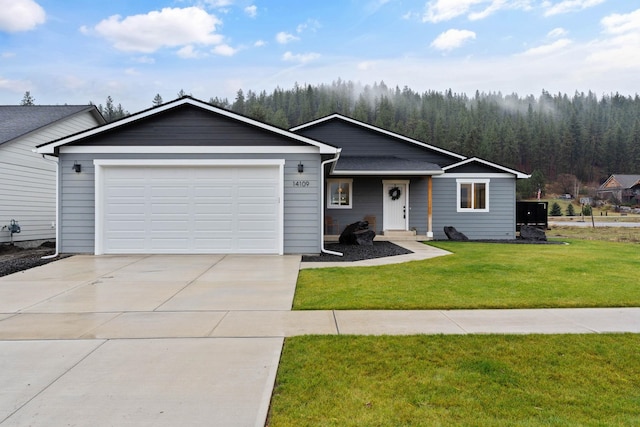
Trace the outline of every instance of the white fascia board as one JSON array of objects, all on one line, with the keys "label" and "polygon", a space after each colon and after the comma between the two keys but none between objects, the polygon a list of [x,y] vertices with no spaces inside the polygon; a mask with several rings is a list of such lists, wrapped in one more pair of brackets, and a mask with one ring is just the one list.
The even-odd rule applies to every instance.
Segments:
[{"label": "white fascia board", "polygon": [[317,147],[307,146],[123,146],[95,146],[87,145],[85,146],[71,146],[61,147],[59,151],[63,154],[172,154],[310,154],[316,154],[319,152]]},{"label": "white fascia board", "polygon": [[507,178],[512,179],[516,177],[512,174],[508,173],[446,173],[441,175],[432,177],[435,179],[445,179],[452,178],[461,179],[459,178],[472,180],[475,179],[480,179],[503,178]]},{"label": "white fascia board", "polygon": [[528,175],[518,171],[496,164],[476,157],[472,157],[459,162],[442,168],[445,172],[448,170],[467,164],[472,163],[480,163],[487,166],[501,170],[514,175],[520,179],[530,178],[531,175]]},{"label": "white fascia board", "polygon": [[102,167],[109,166],[284,166],[286,160],[282,159],[94,159],[94,165]]},{"label": "white fascia board", "polygon": [[56,141],[40,147],[36,148],[36,152],[40,154],[55,154],[55,149],[59,147],[78,140],[99,134],[110,130],[168,110],[181,105],[189,104],[250,125],[258,127],[296,141],[314,146],[319,148],[321,154],[336,154],[337,148],[274,126],[216,107],[204,102],[191,98],[179,98],[172,102],[140,112],[108,124],[79,133]]},{"label": "white fascia board", "polygon": [[338,114],[332,114],[332,115],[321,118],[308,123],[303,124],[290,129],[293,132],[333,119],[338,119],[384,134],[413,144],[425,148],[460,159],[466,159],[467,157],[430,145],[425,143],[387,130]]},{"label": "white fascia board", "polygon": [[401,170],[393,171],[395,170],[373,171],[357,171],[341,170],[339,171],[332,171],[330,175],[345,175],[368,176],[398,175],[405,176],[431,176],[440,175],[444,173],[441,171],[417,171]]}]

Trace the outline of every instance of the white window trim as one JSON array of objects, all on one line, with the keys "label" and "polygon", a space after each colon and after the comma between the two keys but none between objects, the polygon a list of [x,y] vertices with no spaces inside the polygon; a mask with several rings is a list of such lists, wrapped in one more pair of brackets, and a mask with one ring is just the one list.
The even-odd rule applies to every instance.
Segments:
[{"label": "white window trim", "polygon": [[[353,201],[353,179],[327,179],[327,186],[326,203],[327,209],[352,209]],[[331,199],[331,183],[344,183],[348,184],[349,188],[349,198],[348,196],[349,204],[347,205],[338,205],[332,204]]]},{"label": "white window trim", "polygon": [[[456,179],[456,204],[457,212],[465,212],[476,213],[489,212],[489,203],[490,199],[489,195],[490,187],[490,179],[460,179]],[[485,183],[485,209],[465,208],[461,208],[461,184],[478,184],[479,183]],[[472,203],[475,203],[475,198],[473,193],[472,193],[471,197]],[[472,186],[472,191],[475,192],[475,185]]]}]

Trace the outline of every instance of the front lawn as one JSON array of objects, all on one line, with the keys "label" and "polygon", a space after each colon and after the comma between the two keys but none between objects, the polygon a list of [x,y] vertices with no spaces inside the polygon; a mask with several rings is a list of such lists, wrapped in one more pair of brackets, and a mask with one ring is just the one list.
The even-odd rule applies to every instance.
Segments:
[{"label": "front lawn", "polygon": [[434,426],[438,425],[519,426],[617,426],[640,425],[640,335],[634,334],[592,335],[544,335],[500,336],[496,335],[375,337],[349,336],[307,336],[286,339],[272,398],[268,427],[296,426]]},{"label": "front lawn", "polygon": [[299,276],[293,308],[303,310],[318,309],[441,309],[496,308],[585,307],[640,306],[640,287],[638,283],[640,272],[640,249],[637,244],[580,240],[568,240],[569,245],[537,245],[440,241],[429,243],[455,254],[428,260],[374,267],[357,267],[302,270]]}]

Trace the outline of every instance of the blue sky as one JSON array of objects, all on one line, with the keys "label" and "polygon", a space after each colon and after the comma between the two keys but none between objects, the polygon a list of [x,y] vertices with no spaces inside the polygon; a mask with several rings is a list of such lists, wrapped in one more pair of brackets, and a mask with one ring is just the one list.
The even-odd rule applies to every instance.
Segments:
[{"label": "blue sky", "polygon": [[176,97],[181,89],[197,98],[226,97],[233,100],[238,89],[270,92],[276,87],[288,89],[294,85],[330,83],[339,78],[367,84],[383,81],[389,86],[407,86],[417,91],[496,92],[538,96],[543,89],[553,93],[594,92],[599,95],[617,92],[628,96],[640,92],[640,0],[325,0],[321,1],[265,0],[114,0],[99,2],[88,0],[0,0],[0,104],[19,104],[25,91],[30,91],[37,104],[70,104],[103,103],[108,95],[132,113],[149,107],[158,92],[166,102]]}]

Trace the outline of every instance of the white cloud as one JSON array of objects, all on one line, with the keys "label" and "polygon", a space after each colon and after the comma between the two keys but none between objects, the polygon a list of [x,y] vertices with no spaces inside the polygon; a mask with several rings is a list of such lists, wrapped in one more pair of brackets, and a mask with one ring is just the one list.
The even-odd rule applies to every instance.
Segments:
[{"label": "white cloud", "polygon": [[45,10],[37,3],[32,0],[0,0],[0,27],[0,31],[13,32],[28,31],[45,22],[46,16]]},{"label": "white cloud", "polygon": [[318,20],[310,19],[304,23],[297,26],[296,32],[299,34],[307,30],[314,32],[321,28],[322,27]]},{"label": "white cloud", "polygon": [[257,16],[257,7],[258,6],[252,5],[244,8],[244,12],[249,16],[253,18]]},{"label": "white cloud", "polygon": [[531,0],[430,0],[426,6],[426,10],[422,16],[422,21],[427,22],[436,23],[450,20],[462,15],[467,15],[469,20],[476,20],[483,19],[503,9],[518,9],[527,10],[531,9]]},{"label": "white cloud", "polygon": [[373,61],[364,61],[357,64],[357,68],[358,70],[362,70],[364,71],[373,69],[375,65],[375,62]]},{"label": "white cloud", "polygon": [[141,56],[135,59],[136,62],[143,64],[153,64],[155,63],[155,59],[151,57],[145,56]]},{"label": "white cloud", "polygon": [[181,48],[176,52],[179,57],[185,59],[191,59],[200,57],[201,55],[194,47],[193,45],[187,45]]},{"label": "white cloud", "polygon": [[549,16],[566,13],[578,11],[598,5],[605,2],[607,0],[563,0],[555,4],[550,1],[545,1],[541,4],[545,10],[544,15]]},{"label": "white cloud", "polygon": [[548,38],[557,38],[565,36],[568,34],[568,31],[563,28],[559,27],[550,31],[547,35]]},{"label": "white cloud", "polygon": [[283,54],[282,60],[289,62],[307,63],[316,59],[320,57],[321,55],[317,53],[294,54],[288,51]]},{"label": "white cloud", "polygon": [[603,27],[605,33],[614,34],[619,34],[634,31],[640,31],[640,9],[628,14],[613,14],[606,17],[601,20],[601,24]]},{"label": "white cloud", "polygon": [[124,51],[134,51],[146,53],[150,53],[165,47],[174,47],[195,44],[209,45],[222,43],[222,36],[215,33],[216,28],[221,22],[216,16],[196,7],[186,8],[165,8],[160,11],[153,11],[143,15],[135,15],[124,18],[118,15],[114,15],[102,21],[95,26],[96,33],[112,42],[115,48]]},{"label": "white cloud", "polygon": [[523,55],[528,56],[547,55],[559,51],[572,44],[571,40],[566,38],[562,38],[553,42],[549,44],[543,45],[529,49],[521,54]]},{"label": "white cloud", "polygon": [[237,51],[237,50],[226,44],[221,44],[216,46],[215,46],[212,52],[218,55],[225,56],[234,56]]},{"label": "white cloud", "polygon": [[213,8],[220,8],[229,6],[233,4],[233,0],[205,0],[205,4]]},{"label": "white cloud", "polygon": [[254,47],[259,47],[266,46],[267,44],[267,42],[263,40],[258,40],[254,43]]},{"label": "white cloud", "polygon": [[125,74],[132,76],[135,76],[140,75],[140,72],[134,68],[129,68],[125,69]]},{"label": "white cloud", "polygon": [[433,47],[438,50],[445,51],[449,51],[460,47],[469,40],[472,40],[476,38],[476,33],[471,31],[467,30],[450,29],[442,33],[431,43],[431,47]]},{"label": "white cloud", "polygon": [[289,33],[285,32],[278,32],[276,36],[276,41],[281,44],[286,44],[293,41],[299,40],[299,37],[297,37]]}]

